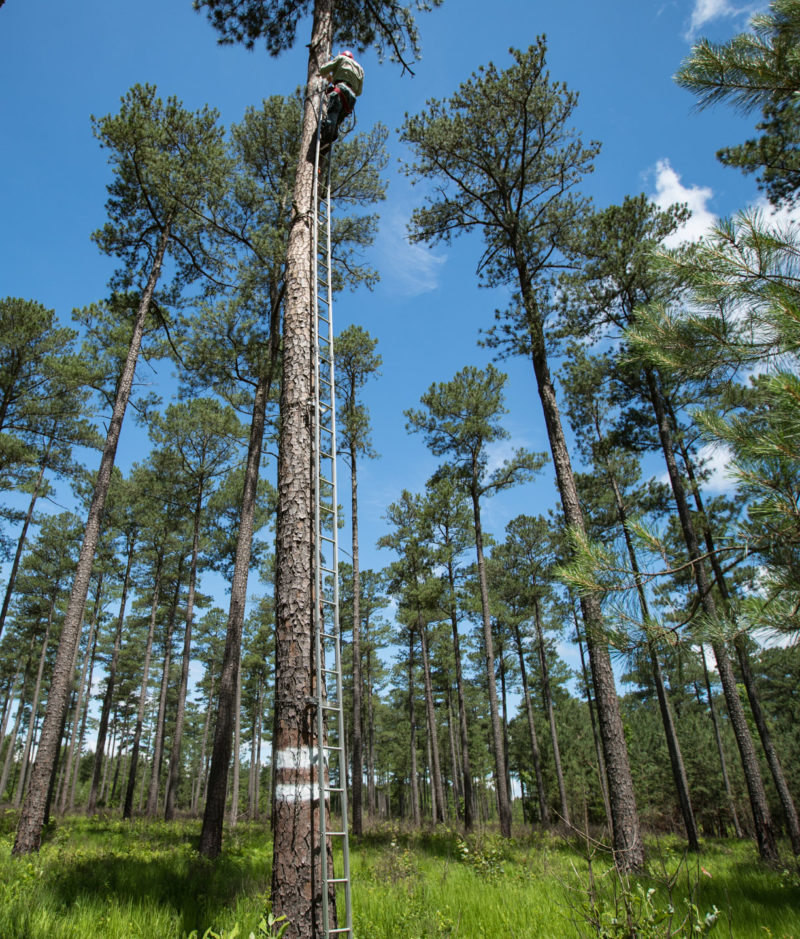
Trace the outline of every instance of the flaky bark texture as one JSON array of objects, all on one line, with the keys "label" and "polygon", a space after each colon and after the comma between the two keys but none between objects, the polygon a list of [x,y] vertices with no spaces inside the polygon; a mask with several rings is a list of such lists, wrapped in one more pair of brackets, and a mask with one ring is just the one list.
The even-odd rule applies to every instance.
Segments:
[{"label": "flaky bark texture", "polygon": [[60,741],[60,735],[64,714],[68,704],[72,675],[71,667],[79,637],[88,592],[92,566],[100,533],[106,500],[124,415],[130,395],[146,317],[160,272],[170,233],[168,221],[161,235],[146,287],[141,297],[125,365],[121,374],[114,406],[90,508],[71,595],[65,615],[48,698],[48,703],[27,798],[22,810],[13,849],[14,854],[24,854],[37,851],[40,845],[50,779]]},{"label": "flaky bark texture", "polygon": [[318,69],[331,57],[333,0],[316,0],[308,61],[307,87],[287,259],[279,458],[276,551],[276,659],[273,757],[276,767],[273,797],[272,910],[288,918],[287,939],[310,939],[322,935],[322,901],[319,848],[319,804],[311,799],[312,767],[317,766],[314,728],[316,716],[308,701],[313,691],[313,532],[311,376],[312,372],[313,290],[311,272],[314,166],[306,160],[316,127]]}]

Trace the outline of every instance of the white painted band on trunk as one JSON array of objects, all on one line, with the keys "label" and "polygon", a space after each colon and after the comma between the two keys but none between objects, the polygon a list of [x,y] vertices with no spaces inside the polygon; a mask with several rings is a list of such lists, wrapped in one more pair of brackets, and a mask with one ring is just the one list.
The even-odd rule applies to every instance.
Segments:
[{"label": "white painted band on trunk", "polygon": [[287,748],[280,750],[275,753],[275,766],[276,770],[308,770],[317,764],[319,750],[309,747],[301,747],[299,748]]},{"label": "white painted band on trunk", "polygon": [[296,784],[288,783],[279,783],[275,785],[274,797],[276,801],[293,802],[299,802],[312,801],[318,799],[318,794],[315,792],[317,787],[309,783],[300,783]]}]

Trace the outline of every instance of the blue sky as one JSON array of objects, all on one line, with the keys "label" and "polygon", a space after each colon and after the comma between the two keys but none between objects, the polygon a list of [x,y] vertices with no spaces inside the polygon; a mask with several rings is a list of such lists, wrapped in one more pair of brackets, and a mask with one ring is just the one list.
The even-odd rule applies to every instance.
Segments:
[{"label": "blue sky", "polygon": [[[494,308],[504,305],[504,293],[476,289],[474,270],[481,244],[470,237],[431,251],[405,242],[405,225],[417,194],[396,170],[404,154],[395,134],[405,114],[419,111],[428,97],[446,97],[477,67],[491,60],[501,68],[509,63],[509,46],[526,47],[542,32],[548,37],[550,74],[581,94],[574,122],[586,140],[599,139],[604,147],[584,190],[601,207],[643,190],[659,202],[688,201],[696,214],[690,226],[696,234],[713,219],[760,201],[753,181],[717,163],[715,150],[743,139],[752,123],[722,108],[696,114],[691,96],[676,86],[671,78],[697,35],[722,40],[743,29],[754,6],[732,6],[724,0],[560,0],[559,4],[521,0],[446,0],[442,8],[419,18],[423,55],[412,78],[370,54],[361,59],[367,75],[357,110],[359,130],[381,121],[390,128],[389,192],[371,259],[383,278],[376,290],[341,296],[334,312],[337,328],[357,322],[378,338],[383,361],[382,376],[368,386],[375,446],[381,457],[360,470],[362,565],[379,567],[391,560],[374,545],[384,530],[383,513],[404,487],[419,492],[436,464],[418,437],[406,437],[403,410],[415,406],[431,382],[447,380],[466,364],[486,365],[490,354],[476,345],[479,329],[490,325]],[[190,0],[89,0],[68,4],[60,0],[7,0],[0,14],[0,295],[38,299],[67,320],[72,309],[102,298],[114,266],[92,244],[89,234],[103,223],[109,167],[91,132],[90,117],[116,111],[120,98],[133,83],[156,83],[162,96],[177,95],[188,107],[216,106],[225,125],[240,120],[246,107],[273,93],[290,93],[304,79],[308,24],[299,24],[297,48],[274,61],[263,51],[219,46],[204,16],[192,11]],[[501,365],[509,374],[506,426],[512,436],[509,446],[548,449],[530,364],[520,361]],[[520,512],[541,513],[556,500],[551,470],[532,483],[486,504],[485,526],[500,538],[507,520]],[[119,463],[124,471],[142,454],[140,433],[130,419],[123,433]],[[347,475],[342,469],[340,501],[347,502]]]}]

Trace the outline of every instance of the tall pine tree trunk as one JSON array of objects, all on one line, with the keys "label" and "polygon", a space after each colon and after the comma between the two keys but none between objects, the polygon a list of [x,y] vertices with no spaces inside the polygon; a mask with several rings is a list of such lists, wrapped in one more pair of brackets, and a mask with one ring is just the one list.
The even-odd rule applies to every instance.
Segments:
[{"label": "tall pine tree trunk", "polygon": [[323,741],[315,741],[315,715],[307,700],[313,695],[313,579],[312,430],[307,403],[311,400],[312,348],[312,237],[314,165],[306,160],[317,126],[319,68],[330,56],[333,32],[333,0],[315,0],[298,164],[293,195],[293,213],[287,253],[279,459],[276,549],[276,659],[273,749],[276,771],[273,798],[273,847],[272,892],[273,910],[290,921],[286,939],[308,939],[320,933],[322,914],[319,841],[319,805],[313,800],[313,767],[323,768],[316,752]]},{"label": "tall pine tree trunk", "polygon": [[[746,645],[740,634],[733,643],[752,714],[784,813],[794,855],[800,854],[800,822],[795,804],[787,783],[784,771],[769,730],[752,670]],[[695,475],[693,463],[688,452],[679,436],[678,441],[699,516],[702,522],[704,537],[716,583],[723,601],[728,605],[730,597],[725,576],[716,551],[709,520],[706,513],[698,481]],[[677,426],[675,415],[667,403],[673,426]]]},{"label": "tall pine tree trunk", "polygon": [[[735,735],[748,790],[759,852],[763,860],[777,862],[778,855],[773,826],[754,746],[738,692],[731,662],[724,642],[716,639],[712,644],[731,722]],[[672,435],[662,393],[654,372],[648,368],[644,372],[684,539],[692,566],[701,608],[711,622],[717,622],[717,610],[700,552],[696,534],[675,457]]]},{"label": "tall pine tree trunk", "polygon": [[40,465],[40,470],[36,480],[17,545],[0,613],[0,635],[1,637],[14,588],[21,558],[27,536],[28,529],[33,516],[34,510],[42,484],[52,441],[48,446]]},{"label": "tall pine tree trunk", "polygon": [[29,723],[20,766],[20,775],[18,781],[13,804],[16,809],[20,806],[25,786],[28,779],[29,763],[36,721],[37,719],[42,681],[45,665],[50,632],[52,624],[55,606],[55,598],[58,587],[57,584],[55,591],[51,598],[50,607],[42,646],[34,689]]},{"label": "tall pine tree trunk", "polygon": [[[586,596],[580,600],[583,617],[605,765],[611,814],[615,863],[619,869],[625,871],[641,867],[644,861],[644,851],[628,754],[600,605],[596,597]],[[518,274],[528,323],[531,356],[550,446],[562,508],[567,525],[581,533],[585,533],[584,520],[548,363],[543,324],[522,251],[516,253]]]},{"label": "tall pine tree trunk", "polygon": [[199,852],[209,858],[217,857],[221,849],[228,773],[230,761],[235,689],[235,677],[238,672],[241,654],[241,640],[245,612],[259,474],[267,405],[279,357],[281,296],[272,304],[270,318],[270,352],[268,366],[259,376],[254,397],[233,575],[224,655],[221,669],[220,684],[211,763],[209,770]]},{"label": "tall pine tree trunk", "polygon": [[356,449],[354,445],[350,452],[351,480],[351,506],[353,589],[353,621],[352,644],[353,675],[352,764],[352,814],[353,834],[358,837],[363,833],[363,781],[362,692],[360,622],[360,573],[358,527],[358,502]]},{"label": "tall pine tree trunk", "polygon": [[454,662],[459,715],[459,729],[460,733],[463,774],[464,822],[465,831],[471,831],[474,825],[474,804],[475,800],[469,752],[469,744],[468,725],[463,680],[455,586],[455,575],[452,561],[448,561],[449,608],[453,640]]},{"label": "tall pine tree trunk", "polygon": [[87,676],[89,665],[94,653],[95,640],[104,576],[101,571],[98,581],[90,627],[75,707],[72,731],[65,772],[65,782],[62,792],[59,807],[60,815],[64,814],[68,805],[71,810],[73,806],[70,800],[70,794],[73,790],[72,781],[76,750],[79,758],[80,750],[79,736],[85,724],[83,720],[84,704],[84,696],[89,697],[91,689],[86,687]]},{"label": "tall pine tree trunk", "polygon": [[92,781],[86,814],[93,815],[97,806],[109,717],[113,701],[124,620],[136,539],[135,533],[131,533],[128,538],[127,547],[127,559],[112,656],[109,665],[108,677],[102,706],[94,759]]},{"label": "tall pine tree trunk", "polygon": [[230,815],[230,823],[233,828],[238,824],[238,814],[240,771],[241,763],[240,759],[241,737],[240,731],[241,727],[241,664],[240,662],[236,680],[235,703],[233,763],[232,793]]},{"label": "tall pine tree trunk", "polygon": [[515,620],[513,627],[514,637],[519,661],[522,687],[527,719],[536,782],[540,821],[544,825],[549,825],[549,813],[541,763],[541,755],[535,725],[531,698],[528,684],[527,671],[519,626]]},{"label": "tall pine tree trunk", "polygon": [[[688,780],[677,734],[658,652],[652,639],[648,636],[647,645],[660,713],[665,734],[673,778],[686,833],[689,850],[699,852],[699,840],[696,822],[691,802]],[[649,606],[641,579],[641,574],[635,549],[628,524],[627,512],[619,485],[610,464],[606,459],[605,468],[613,494],[619,522],[622,529],[631,566],[635,579],[641,612],[646,631],[650,621]],[[600,445],[604,443],[596,411],[594,414],[595,435]]]},{"label": "tall pine tree trunk", "polygon": [[421,814],[417,759],[417,729],[415,705],[414,676],[414,631],[409,628],[408,688],[408,694],[410,757],[410,778],[412,821],[414,827],[419,828],[421,824]]},{"label": "tall pine tree trunk", "polygon": [[146,286],[141,297],[125,364],[117,388],[117,393],[92,499],[72,590],[65,615],[48,698],[47,709],[28,795],[20,817],[13,849],[14,854],[26,854],[39,849],[50,779],[60,741],[60,733],[72,683],[71,665],[79,638],[94,558],[100,533],[107,495],[123,420],[131,390],[146,319],[163,260],[170,234],[171,217],[169,217],[161,234]]},{"label": "tall pine tree trunk", "polygon": [[436,811],[433,816],[434,824],[445,821],[445,807],[440,758],[433,693],[426,627],[423,621],[421,610],[418,609],[417,617],[421,646],[426,714],[431,753],[431,759],[430,763],[432,788],[435,798]]},{"label": "tall pine tree trunk", "polygon": [[165,820],[169,821],[174,818],[181,767],[181,749],[191,655],[191,641],[193,621],[193,613],[199,550],[199,536],[203,497],[203,481],[198,484],[194,513],[192,546],[182,660],[181,665],[181,675],[176,712],[175,726],[170,754],[168,777],[165,798]]},{"label": "tall pine tree trunk", "polygon": [[483,537],[477,481],[477,467],[473,466],[471,486],[479,587],[480,591],[484,647],[486,663],[490,712],[490,722],[494,755],[498,810],[501,835],[508,839],[511,835],[511,813],[509,795],[507,784],[506,764],[495,677],[495,665],[487,580],[483,547]]},{"label": "tall pine tree trunk", "polygon": [[703,645],[700,644],[700,651],[710,715],[714,732],[720,766],[729,809],[737,838],[743,838],[744,834],[739,821],[728,772],[721,733],[714,703],[709,673]]},{"label": "tall pine tree trunk", "polygon": [[172,637],[178,608],[183,564],[181,560],[176,578],[175,590],[169,616],[164,644],[164,653],[158,710],[156,720],[156,730],[153,748],[153,755],[146,813],[148,817],[154,818],[158,811],[159,785],[165,732],[167,695],[171,663]]},{"label": "tall pine tree trunk", "polygon": [[72,775],[69,788],[68,809],[70,813],[74,812],[80,764],[80,758],[83,748],[89,711],[89,700],[91,693],[93,674],[96,656],[98,631],[96,624],[91,645],[91,652],[89,662],[88,675],[85,680],[85,694],[86,700],[82,709],[81,722],[77,745],[77,758],[74,762]]},{"label": "tall pine tree trunk", "polygon": [[140,690],[134,734],[132,744],[127,784],[123,812],[123,819],[129,819],[132,814],[140,743],[146,703],[152,647],[160,595],[161,575],[163,560],[163,549],[158,554],[148,631],[143,665],[142,679]]},{"label": "tall pine tree trunk", "polygon": [[538,598],[534,598],[534,616],[540,665],[542,677],[542,696],[547,714],[550,731],[554,765],[559,793],[562,820],[569,827],[570,820],[556,724],[550,682],[544,637],[542,628]]}]

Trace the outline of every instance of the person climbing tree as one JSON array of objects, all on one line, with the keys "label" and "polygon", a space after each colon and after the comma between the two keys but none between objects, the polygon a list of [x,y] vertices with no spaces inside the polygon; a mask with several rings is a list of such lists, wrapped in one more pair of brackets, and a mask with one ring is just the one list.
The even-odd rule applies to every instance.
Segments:
[{"label": "person climbing tree", "polygon": [[320,133],[321,150],[326,150],[337,139],[339,128],[346,117],[353,111],[357,97],[361,94],[363,87],[364,70],[349,50],[345,50],[319,69],[319,74],[323,77],[328,77],[330,83],[326,90],[326,110]]}]

